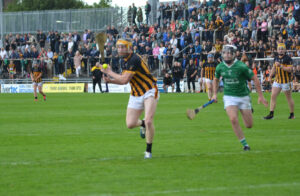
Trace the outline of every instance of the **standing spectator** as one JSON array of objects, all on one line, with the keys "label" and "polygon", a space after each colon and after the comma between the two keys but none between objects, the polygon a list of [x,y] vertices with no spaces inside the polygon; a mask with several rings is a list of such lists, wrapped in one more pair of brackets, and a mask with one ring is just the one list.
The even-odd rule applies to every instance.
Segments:
[{"label": "standing spectator", "polygon": [[127,20],[130,26],[132,25],[132,18],[133,10],[131,6],[129,6],[127,13]]},{"label": "standing spectator", "polygon": [[49,47],[47,53],[46,53],[48,58],[51,59],[53,58],[54,53],[52,52],[50,48]]},{"label": "standing spectator", "polygon": [[84,44],[88,43],[87,42],[87,39],[88,31],[89,30],[85,29],[82,40],[83,40]]},{"label": "standing spectator", "polygon": [[137,14],[137,7],[136,9],[134,2],[132,5],[132,24],[136,25],[136,22],[135,22]]},{"label": "standing spectator", "polygon": [[[187,77],[188,91],[188,92],[192,92],[195,93],[195,80],[197,73],[197,68],[193,60],[194,59],[190,59],[188,64],[185,70],[185,74],[183,74]],[[191,88],[190,83],[192,83],[193,87],[193,91],[191,91]]]},{"label": "standing spectator", "polygon": [[60,40],[60,36],[56,30],[55,32],[55,39],[54,37],[55,41],[55,52],[58,53],[59,52]]},{"label": "standing spectator", "polygon": [[253,9],[252,4],[250,1],[251,0],[247,0],[244,6],[244,11],[246,15]]},{"label": "standing spectator", "polygon": [[72,49],[69,49],[67,53],[66,54],[67,63],[68,67],[72,68],[71,69],[71,72],[74,73],[75,72],[73,60],[74,55],[73,54]]},{"label": "standing spectator", "polygon": [[174,90],[174,84],[172,82],[172,78],[169,73],[166,73],[163,79],[163,88],[165,93],[168,93],[168,87],[171,86],[172,86],[172,93]]},{"label": "standing spectator", "polygon": [[182,77],[182,68],[180,62],[175,62],[172,70],[173,79],[173,83],[176,83],[176,92],[180,93],[181,92],[180,85],[180,81]]},{"label": "standing spectator", "polygon": [[7,69],[8,69],[9,77],[9,79],[14,79],[14,75],[16,74],[16,67],[13,61],[14,60],[10,60],[10,62]]},{"label": "standing spectator", "polygon": [[145,8],[146,21],[146,24],[150,24],[148,23],[149,21],[149,15],[151,11],[151,6],[147,0]]},{"label": "standing spectator", "polygon": [[52,52],[55,52],[55,34],[51,31],[50,30],[49,35],[50,45]]},{"label": "standing spectator", "polygon": [[59,75],[59,68],[58,59],[58,55],[55,51],[53,55],[54,70],[55,76]]},{"label": "standing spectator", "polygon": [[79,34],[78,34],[76,30],[73,35],[74,46],[73,47],[73,52],[77,51],[78,50],[78,46],[81,40],[81,38]]},{"label": "standing spectator", "polygon": [[155,47],[154,47],[152,52],[154,57],[154,68],[158,68],[158,65],[159,61],[158,63],[159,49],[160,49],[157,42],[156,44],[155,42]]},{"label": "standing spectator", "polygon": [[140,27],[140,25],[143,21],[143,13],[141,7],[139,7],[137,13],[137,18],[138,24]]},{"label": "standing spectator", "polygon": [[41,48],[44,48],[45,47],[46,35],[40,30],[38,30],[37,38],[37,42],[38,41]]},{"label": "standing spectator", "polygon": [[264,43],[267,42],[268,30],[268,24],[266,19],[265,18],[262,20],[261,27],[261,37]]},{"label": "standing spectator", "polygon": [[92,71],[93,85],[93,93],[95,93],[96,84],[98,84],[99,88],[101,93],[103,93],[101,83],[101,81],[103,73],[102,74],[100,64],[98,61],[95,66],[91,68],[93,69],[90,71]]},{"label": "standing spectator", "polygon": [[74,58],[74,66],[76,70],[76,77],[79,77],[81,68],[81,65],[82,55],[80,55],[79,51],[76,51]]},{"label": "standing spectator", "polygon": [[224,23],[220,16],[217,16],[217,18],[215,22],[216,30],[216,37],[215,39],[223,40],[223,39]]}]

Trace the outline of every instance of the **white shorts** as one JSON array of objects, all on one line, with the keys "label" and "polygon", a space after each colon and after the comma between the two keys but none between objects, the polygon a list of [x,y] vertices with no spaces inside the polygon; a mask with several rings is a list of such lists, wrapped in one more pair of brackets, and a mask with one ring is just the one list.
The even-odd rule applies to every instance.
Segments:
[{"label": "white shorts", "polygon": [[[144,108],[144,102],[147,98],[152,97],[156,98],[157,101],[159,100],[159,93],[157,89],[155,88],[149,90],[143,95],[138,97],[130,95],[129,101],[128,104],[128,106],[126,107],[139,110],[143,110]],[[156,97],[156,93],[157,93],[157,97]]]},{"label": "white shorts", "polygon": [[272,87],[281,88],[283,92],[284,91],[288,91],[292,89],[292,83],[286,83],[282,84],[275,82],[274,82],[272,86]]},{"label": "white shorts", "polygon": [[36,85],[40,87],[43,85],[43,82],[38,82],[40,83],[33,82],[33,85]]},{"label": "white shorts", "polygon": [[205,83],[211,83],[212,85],[213,82],[214,81],[208,78],[205,78]]},{"label": "white shorts", "polygon": [[224,109],[226,109],[226,107],[231,106],[238,106],[239,109],[246,110],[251,110],[252,108],[251,104],[251,100],[250,96],[239,97],[224,95],[223,98],[224,105]]}]

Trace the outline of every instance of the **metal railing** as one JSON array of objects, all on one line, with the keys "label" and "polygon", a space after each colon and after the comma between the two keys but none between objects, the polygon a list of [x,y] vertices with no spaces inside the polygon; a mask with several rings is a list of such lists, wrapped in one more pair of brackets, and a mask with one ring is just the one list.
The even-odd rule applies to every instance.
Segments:
[{"label": "metal railing", "polygon": [[3,26],[2,34],[14,33],[12,34],[21,33],[36,33],[37,30],[48,31],[70,32],[77,31],[81,32],[85,29],[89,29],[93,31],[99,30],[108,25],[120,26],[121,22],[120,20],[122,13],[122,8],[114,7],[116,8],[105,8],[83,9],[57,10],[36,11],[26,12],[2,12],[3,22],[2,28]]}]

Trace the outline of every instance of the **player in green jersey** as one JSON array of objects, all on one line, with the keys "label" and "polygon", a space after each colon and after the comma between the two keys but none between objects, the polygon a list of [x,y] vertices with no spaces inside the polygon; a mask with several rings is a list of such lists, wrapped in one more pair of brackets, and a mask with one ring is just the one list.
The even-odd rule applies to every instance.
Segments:
[{"label": "player in green jersey", "polygon": [[243,149],[246,151],[250,150],[250,148],[246,141],[244,134],[240,126],[238,119],[238,112],[240,109],[244,123],[247,128],[252,128],[253,122],[251,107],[252,108],[249,94],[250,92],[247,86],[247,80],[253,80],[258,94],[259,95],[258,102],[264,104],[267,108],[268,103],[265,99],[262,93],[260,84],[258,79],[253,73],[251,69],[242,62],[235,59],[236,47],[232,45],[224,45],[222,51],[222,55],[223,61],[217,67],[215,72],[215,76],[213,84],[213,89],[214,93],[213,98],[217,103],[217,95],[219,84],[220,78],[222,78],[224,85],[224,95],[223,99],[224,103],[224,107],[231,122],[233,130],[243,146]]}]

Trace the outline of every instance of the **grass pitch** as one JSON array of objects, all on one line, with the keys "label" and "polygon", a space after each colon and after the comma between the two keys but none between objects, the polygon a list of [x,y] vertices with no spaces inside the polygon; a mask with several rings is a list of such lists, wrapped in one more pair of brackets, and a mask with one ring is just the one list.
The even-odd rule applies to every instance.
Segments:
[{"label": "grass pitch", "polygon": [[[279,97],[274,120],[266,121],[261,118],[268,113],[268,109],[261,105],[257,105],[257,95],[252,93],[252,100],[254,108],[254,127],[250,129],[243,128],[247,141],[251,147],[251,152],[243,152],[242,147],[233,132],[229,121],[223,108],[222,98],[219,94],[219,103],[211,105],[200,112],[193,121],[188,120],[185,113],[187,108],[195,108],[208,101],[206,94],[161,94],[155,120],[156,133],[153,145],[153,159],[144,161],[143,156],[146,145],[144,140],[140,138],[138,128],[131,130],[127,129],[125,123],[125,117],[128,98],[128,94],[48,94],[46,103],[39,96],[39,101],[35,103],[32,94],[0,94],[0,195],[140,195],[266,195],[300,195],[300,94],[296,92],[293,96],[295,103],[295,120],[288,120],[289,111],[287,103],[283,93]],[[264,94],[268,100],[271,94]]]}]

